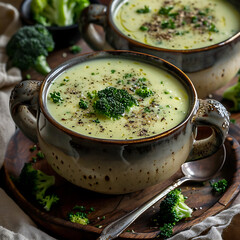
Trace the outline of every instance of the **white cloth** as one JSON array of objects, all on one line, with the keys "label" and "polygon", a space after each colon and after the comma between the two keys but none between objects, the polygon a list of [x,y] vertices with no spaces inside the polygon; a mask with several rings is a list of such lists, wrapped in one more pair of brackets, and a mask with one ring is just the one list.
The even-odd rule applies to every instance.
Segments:
[{"label": "white cloth", "polygon": [[[5,53],[5,47],[10,37],[19,28],[19,13],[12,5],[6,4],[0,2],[0,167],[2,166],[7,143],[15,130],[15,126],[11,118],[9,111],[9,97],[12,87],[21,80],[21,74],[19,70],[15,68],[13,68],[7,71],[6,69],[7,57]],[[230,236],[229,231],[231,235],[231,238],[224,238],[224,240],[232,239],[231,240],[239,239],[240,233],[239,229],[240,209],[240,196],[235,201],[234,206],[212,217],[209,217],[202,222],[194,226],[190,229],[182,232],[170,238],[170,240],[185,240],[189,239],[200,240],[222,240],[224,236]],[[15,203],[12,199],[8,197],[4,190],[0,189],[0,239],[19,240],[51,240],[52,238],[38,229],[34,223]]]},{"label": "white cloth", "polygon": [[13,6],[9,4],[0,3],[0,34],[1,32],[0,39],[0,111],[1,115],[0,128],[0,167],[2,166],[5,152],[7,144],[11,136],[15,130],[15,126],[10,115],[9,110],[9,96],[12,88],[15,84],[21,80],[21,74],[18,68],[13,68],[7,71],[7,56],[5,52],[5,47],[9,39],[16,30],[20,27],[19,20],[19,14],[17,10]]},{"label": "white cloth", "polygon": [[51,237],[38,229],[34,223],[17,205],[1,188],[0,191],[0,199],[1,203],[0,212],[0,239],[7,240],[52,240],[55,239]]},{"label": "white cloth", "polygon": [[[185,240],[189,239],[196,240],[222,240],[222,232],[228,227],[231,222],[233,217],[240,213],[240,204],[238,204],[228,209],[221,212],[215,216],[209,217],[200,223],[195,225],[188,230],[181,232],[168,239],[171,240]],[[232,240],[240,240],[239,235],[237,235],[230,239]],[[235,227],[239,228],[239,225]],[[226,239],[227,240],[231,238]]]}]

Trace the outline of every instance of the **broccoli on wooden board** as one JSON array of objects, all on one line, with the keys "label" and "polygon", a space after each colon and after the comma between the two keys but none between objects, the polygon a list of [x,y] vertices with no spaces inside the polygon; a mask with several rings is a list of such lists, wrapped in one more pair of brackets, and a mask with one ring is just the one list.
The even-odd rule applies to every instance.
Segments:
[{"label": "broccoli on wooden board", "polygon": [[74,213],[75,212],[70,212],[69,214],[68,212],[68,217],[69,221],[73,222],[74,223],[78,223],[82,225],[86,225],[89,224],[89,220],[86,213],[82,212],[78,212]]},{"label": "broccoli on wooden board", "polygon": [[168,193],[164,200],[160,203],[160,207],[159,216],[160,217],[162,222],[167,223],[172,223],[174,224],[184,218],[191,217],[193,210],[184,203],[186,199],[182,193],[180,189],[174,189],[174,190]]},{"label": "broccoli on wooden board", "polygon": [[51,71],[51,69],[48,64],[46,58],[49,52],[53,51],[55,44],[53,40],[52,36],[49,32],[44,26],[40,25],[35,25],[33,26],[25,26],[19,29],[12,37],[8,43],[6,47],[6,51],[13,66],[20,68],[22,70],[26,70],[30,68],[33,68],[41,74],[45,75]]},{"label": "broccoli on wooden board", "polygon": [[89,219],[88,218],[88,214],[90,214],[90,213],[95,211],[95,210],[92,206],[89,210],[87,214],[86,207],[77,205],[73,207],[72,211],[68,213],[68,220],[74,223],[80,223],[78,224],[86,225],[90,223]]},{"label": "broccoli on wooden board", "polygon": [[55,184],[55,178],[54,176],[50,176],[44,173],[40,170],[36,170],[33,166],[32,163],[25,163],[22,169],[17,182],[20,189],[23,193],[23,194],[32,198],[45,208],[45,210],[49,211],[52,205],[52,204],[56,203],[59,199],[56,195],[52,194],[48,195],[46,193],[49,188]]},{"label": "broccoli on wooden board", "polygon": [[193,211],[190,207],[186,205],[185,201],[186,199],[183,194],[182,195],[181,189],[175,189],[170,192],[167,195],[162,201],[160,204],[160,209],[154,222],[156,222],[160,227],[160,231],[159,236],[162,237],[166,238],[171,236],[173,232],[172,230],[174,225],[182,219],[190,217]]}]

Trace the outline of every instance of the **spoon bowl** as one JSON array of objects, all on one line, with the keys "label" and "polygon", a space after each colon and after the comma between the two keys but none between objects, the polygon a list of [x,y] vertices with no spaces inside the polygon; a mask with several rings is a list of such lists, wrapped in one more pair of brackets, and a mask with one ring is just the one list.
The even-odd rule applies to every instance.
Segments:
[{"label": "spoon bowl", "polygon": [[224,145],[220,148],[217,153],[210,157],[209,157],[195,161],[190,161],[183,164],[182,164],[181,168],[182,172],[189,180],[196,181],[205,181],[211,178],[219,171],[220,171],[225,161],[226,155],[226,150]]},{"label": "spoon bowl", "polygon": [[117,238],[128,226],[132,223],[143,213],[149,208],[156,203],[165,196],[171,191],[178,187],[183,183],[187,181],[195,181],[199,182],[208,180],[212,178],[216,174],[219,172],[224,164],[226,157],[226,150],[223,144],[222,147],[214,154],[209,157],[203,159],[192,161],[187,162],[181,165],[181,169],[184,176],[176,181],[170,186],[165,189],[161,192],[156,195],[141,206],[135,209],[129,213],[113,222],[103,229],[101,235],[97,240],[109,240]]}]

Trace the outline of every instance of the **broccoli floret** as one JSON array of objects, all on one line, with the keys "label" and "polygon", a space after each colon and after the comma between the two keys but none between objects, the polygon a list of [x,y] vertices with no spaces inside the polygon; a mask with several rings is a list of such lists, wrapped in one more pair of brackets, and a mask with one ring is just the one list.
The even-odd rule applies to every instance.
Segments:
[{"label": "broccoli floret", "polygon": [[142,88],[138,88],[135,92],[136,94],[143,98],[149,97],[149,96],[153,95],[152,89],[151,91],[149,88],[145,87],[140,87]]},{"label": "broccoli floret", "polygon": [[221,194],[225,192],[227,188],[228,184],[227,180],[225,179],[221,179],[223,180],[220,180],[216,182],[210,182],[210,184],[212,188],[213,191],[218,193],[222,193]]},{"label": "broccoli floret", "polygon": [[223,98],[229,100],[233,102],[233,106],[230,110],[231,112],[235,112],[240,111],[240,76],[238,79],[238,82],[235,84],[226,89],[223,94]]},{"label": "broccoli floret", "polygon": [[58,201],[58,197],[54,195],[47,195],[46,197],[46,192],[49,188],[55,184],[55,178],[54,176],[50,176],[44,173],[40,170],[35,170],[32,164],[33,163],[25,163],[24,166],[21,171],[20,175],[18,179],[18,184],[21,191],[28,196],[36,200],[39,204],[44,206],[45,209],[49,211],[51,207],[52,204]]},{"label": "broccoli floret", "polygon": [[95,90],[91,92],[89,92],[88,91],[87,96],[89,99],[93,99],[97,97],[97,91]]},{"label": "broccoli floret", "polygon": [[167,195],[160,204],[160,209],[157,215],[157,216],[154,220],[157,226],[160,226],[160,232],[158,236],[160,237],[167,238],[171,236],[173,232],[173,227],[176,223],[182,219],[189,217],[191,217],[193,210],[185,204],[185,199],[186,199],[183,195],[181,191],[181,189],[175,189],[170,192]]},{"label": "broccoli floret", "polygon": [[82,99],[80,99],[79,103],[79,107],[83,109],[87,109],[88,107],[88,106],[87,102]]},{"label": "broccoli floret", "polygon": [[165,198],[160,204],[159,218],[162,223],[170,223],[175,224],[179,221],[184,218],[191,217],[193,210],[185,204],[185,198],[182,193],[180,189],[174,189],[173,191],[169,192]]},{"label": "broccoli floret", "polygon": [[56,103],[62,103],[63,102],[63,98],[61,96],[60,92],[53,91],[55,92],[51,93],[50,92],[50,97],[53,102]]},{"label": "broccoli floret", "polygon": [[53,194],[52,195],[48,195],[44,197],[44,198],[40,200],[41,204],[42,205],[43,205],[45,210],[48,211],[50,211],[51,207],[53,204],[58,202],[59,200],[58,196],[57,196]]},{"label": "broccoli floret", "polygon": [[108,87],[104,89],[99,91],[98,91],[93,103],[93,107],[96,113],[99,114],[103,115],[109,118],[115,119],[119,119],[123,115],[125,111],[129,110],[133,105],[137,105],[137,100],[130,94],[125,90],[123,89],[119,89],[112,87]]},{"label": "broccoli floret", "polygon": [[84,225],[90,224],[89,223],[89,219],[87,218],[87,214],[83,212],[77,212],[75,213],[71,212],[68,214],[68,218],[71,222],[76,223],[78,223]]},{"label": "broccoli floret", "polygon": [[6,47],[7,56],[8,55],[13,66],[20,68],[22,70],[26,70],[31,67],[40,73],[44,75],[50,72],[50,68],[46,60],[49,52],[53,51],[55,45],[51,35],[45,27],[41,25],[36,25],[32,26],[25,26],[19,29],[12,37],[8,43]]},{"label": "broccoli floret", "polygon": [[82,50],[80,46],[76,45],[74,45],[69,48],[69,49],[71,53],[76,54],[80,52],[82,51],[80,50]]},{"label": "broccoli floret", "polygon": [[89,0],[32,0],[31,5],[31,11],[35,20],[39,23],[44,25],[47,26],[66,26],[71,25],[77,22],[82,11],[85,8],[90,4]]},{"label": "broccoli floret", "polygon": [[172,236],[173,232],[173,224],[169,223],[165,223],[162,227],[159,228],[160,232],[158,236],[159,237],[168,238]]},{"label": "broccoli floret", "polygon": [[86,210],[86,208],[85,207],[81,205],[82,206],[76,205],[73,207],[73,210],[76,210],[81,212],[85,212]]},{"label": "broccoli floret", "polygon": [[77,206],[73,207],[72,211],[68,213],[68,220],[69,220],[74,223],[78,223],[84,225],[90,224],[89,223],[88,214],[94,211],[95,211],[94,208],[91,207],[88,213],[86,213],[86,208],[84,206],[80,206],[76,205]]}]

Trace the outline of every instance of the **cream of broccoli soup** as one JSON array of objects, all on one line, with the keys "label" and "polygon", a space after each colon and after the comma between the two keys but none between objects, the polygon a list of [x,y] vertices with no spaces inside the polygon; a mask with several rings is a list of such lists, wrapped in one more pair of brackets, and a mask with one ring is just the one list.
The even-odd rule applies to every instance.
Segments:
[{"label": "cream of broccoli soup", "polygon": [[154,66],[144,63],[131,60],[110,58],[111,59],[100,59],[88,61],[77,65],[60,74],[52,83],[48,91],[47,107],[50,113],[55,120],[67,128],[84,135],[105,139],[136,139],[149,137],[161,133],[174,127],[183,121],[186,117],[189,106],[189,99],[185,87],[174,77],[167,72]]},{"label": "cream of broccoli soup", "polygon": [[148,45],[150,45],[162,48],[183,50],[201,48],[221,42],[231,37],[240,30],[240,13],[228,1],[224,0],[153,0],[149,1],[145,0],[129,0],[122,3],[115,12],[114,21],[119,30],[124,34],[133,39]]}]

